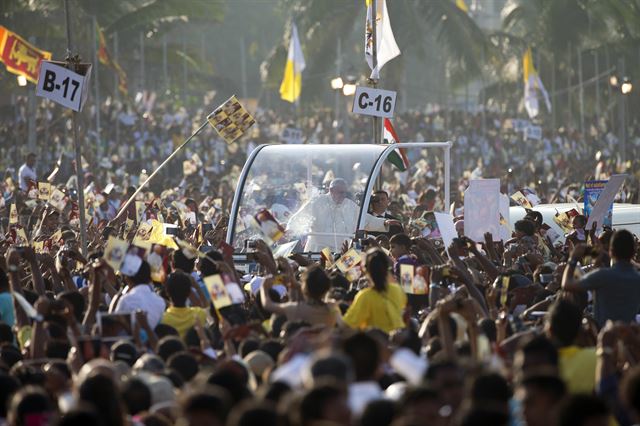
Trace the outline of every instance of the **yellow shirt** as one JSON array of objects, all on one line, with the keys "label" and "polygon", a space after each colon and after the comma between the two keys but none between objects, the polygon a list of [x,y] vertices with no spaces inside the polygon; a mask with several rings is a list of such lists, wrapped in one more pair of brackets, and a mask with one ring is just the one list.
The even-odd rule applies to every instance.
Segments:
[{"label": "yellow shirt", "polygon": [[24,349],[26,343],[31,339],[32,335],[32,327],[31,325],[27,325],[22,327],[18,330],[17,337],[17,339],[20,349]]},{"label": "yellow shirt", "polygon": [[579,393],[592,393],[595,388],[596,364],[597,358],[595,348],[592,347],[584,348],[576,346],[567,346],[559,349],[559,360],[560,374],[566,383],[570,394]]},{"label": "yellow shirt", "polygon": [[182,339],[185,337],[187,331],[194,326],[197,317],[199,318],[202,325],[204,326],[207,316],[206,310],[199,307],[177,307],[171,306],[165,311],[161,321],[162,324],[166,324],[176,329]]},{"label": "yellow shirt", "polygon": [[343,319],[346,324],[353,328],[363,329],[369,327],[378,328],[386,332],[389,332],[404,327],[403,313],[407,300],[406,294],[397,284],[389,283],[386,291],[382,293],[372,288],[367,288],[360,291],[356,296],[351,306],[350,306]]}]

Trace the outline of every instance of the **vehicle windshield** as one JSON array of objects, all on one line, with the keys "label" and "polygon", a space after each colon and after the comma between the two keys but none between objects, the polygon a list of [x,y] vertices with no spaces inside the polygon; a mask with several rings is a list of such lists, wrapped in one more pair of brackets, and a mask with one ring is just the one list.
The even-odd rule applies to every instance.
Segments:
[{"label": "vehicle windshield", "polygon": [[[383,145],[332,145],[271,145],[264,147],[259,151],[250,167],[242,187],[238,210],[235,217],[231,218],[234,229],[232,244],[236,251],[242,250],[245,240],[264,237],[254,220],[257,213],[264,209],[268,209],[276,220],[283,228],[287,228],[291,217],[301,210],[306,203],[311,202],[304,215],[298,215],[296,222],[276,244],[300,241],[295,251],[304,251],[306,241],[320,220],[326,221],[327,217],[318,217],[326,213],[326,204],[331,202],[329,191],[330,183],[336,179],[343,179],[332,192],[338,197],[342,196],[347,198],[340,202],[339,214],[359,214],[367,182],[377,159],[386,146]],[[329,238],[335,243],[352,237],[356,230],[357,223],[347,219],[346,225],[338,228],[330,224],[321,229],[322,233],[332,234]]]}]

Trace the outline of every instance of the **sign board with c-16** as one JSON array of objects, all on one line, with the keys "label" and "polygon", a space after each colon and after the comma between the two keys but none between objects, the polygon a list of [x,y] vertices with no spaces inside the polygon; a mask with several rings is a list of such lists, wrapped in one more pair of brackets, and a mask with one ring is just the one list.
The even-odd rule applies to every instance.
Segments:
[{"label": "sign board with c-16", "polygon": [[366,115],[389,118],[393,117],[397,92],[372,88],[364,86],[357,86],[352,110],[355,113]]},{"label": "sign board with c-16", "polygon": [[71,109],[75,111],[80,111],[87,98],[89,85],[89,81],[92,65],[87,63],[80,63],[77,67],[77,72],[68,69],[65,62],[53,61],[42,61],[36,91],[36,95],[49,99],[63,106]]}]

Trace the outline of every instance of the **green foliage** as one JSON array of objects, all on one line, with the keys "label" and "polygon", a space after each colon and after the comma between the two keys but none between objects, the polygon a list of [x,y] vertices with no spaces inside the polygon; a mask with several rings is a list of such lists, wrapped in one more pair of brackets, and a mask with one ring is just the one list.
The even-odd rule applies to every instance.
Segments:
[{"label": "green foliage", "polygon": [[[483,32],[469,16],[455,6],[451,0],[406,0],[402,1],[386,1],[395,37],[403,55],[417,55],[425,57],[431,54],[423,49],[428,40],[434,38],[444,46],[445,59],[456,76],[457,85],[481,76],[483,61],[496,56],[498,52]],[[296,22],[307,61],[307,67],[303,76],[303,98],[317,96],[322,92],[321,87],[327,87],[336,59],[336,45],[338,37],[344,44],[355,38],[362,43],[366,10],[364,0],[280,0],[281,9],[288,11]],[[282,77],[290,34],[288,28],[284,35],[282,43],[274,47],[261,67],[263,82],[268,88],[277,88]],[[385,80],[392,86],[397,86],[399,75],[385,74]],[[365,75],[369,74],[362,53],[362,67],[357,68]]]},{"label": "green foliage", "polygon": [[560,57],[565,56],[570,49],[601,49],[608,46],[640,39],[640,0],[509,0],[503,11],[504,34],[516,38],[525,44],[540,49],[544,55]]},{"label": "green foliage", "polygon": [[498,54],[483,31],[479,28],[468,14],[458,8],[453,1],[442,1],[418,2],[418,9],[420,16],[425,20],[424,24],[434,32],[438,42],[444,44],[444,49],[447,53],[447,57],[450,68],[455,68],[460,79],[466,80],[482,76],[482,62]]},{"label": "green foliage", "polygon": [[[326,79],[308,78],[311,76],[328,75],[329,69],[334,66],[336,58],[336,47],[337,37],[347,39],[353,30],[354,23],[360,14],[364,21],[364,14],[358,12],[364,10],[362,0],[327,0],[319,1],[285,0],[281,2],[282,9],[292,12],[291,16],[296,22],[307,67],[303,76],[303,97],[306,97],[320,87],[329,83]],[[269,52],[268,56],[261,66],[261,75],[266,88],[278,88],[281,81],[286,59],[292,23],[288,22],[282,41]]]},{"label": "green foliage", "polygon": [[[564,88],[568,85],[576,85],[578,73],[578,55],[582,56],[582,68],[583,76],[591,78],[596,74],[594,59],[599,57],[600,66],[598,72],[606,71],[605,57],[612,59],[608,66],[614,66],[620,58],[626,58],[627,71],[638,65],[637,44],[640,38],[640,0],[509,0],[503,10],[503,31],[492,35],[492,39],[497,41],[506,57],[520,59],[523,52],[530,45],[534,50],[534,56],[548,90],[554,76],[565,96],[556,98],[555,111],[564,111],[571,116],[575,116],[578,103],[574,98],[570,104],[567,96],[576,97],[579,90],[574,90],[568,94]],[[586,111],[594,110],[595,91],[587,89],[585,93]],[[572,103],[572,111],[566,110]]]},{"label": "green foliage", "polygon": [[[156,0],[149,2],[143,3],[136,7],[132,10],[116,18],[106,26],[106,33],[128,30],[131,29],[147,29],[161,23],[181,21],[185,22],[194,21],[207,21],[211,22],[222,21],[223,15],[224,1],[201,1],[167,0]],[[107,5],[111,2],[100,2],[102,4]],[[104,16],[100,12],[98,16]]]}]

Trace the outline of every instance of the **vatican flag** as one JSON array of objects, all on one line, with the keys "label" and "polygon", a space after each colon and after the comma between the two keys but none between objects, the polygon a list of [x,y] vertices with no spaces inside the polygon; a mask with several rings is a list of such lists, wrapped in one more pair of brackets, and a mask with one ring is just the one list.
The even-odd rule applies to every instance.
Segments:
[{"label": "vatican flag", "polygon": [[306,66],[299,39],[296,25],[292,23],[291,37],[289,47],[287,60],[284,72],[284,76],[279,90],[282,99],[289,102],[294,103],[300,96],[302,79],[301,74],[305,67]]},{"label": "vatican flag", "polygon": [[548,112],[551,112],[551,105],[548,94],[533,64],[531,48],[528,48],[523,57],[524,98],[525,107],[530,118],[533,118],[537,116],[539,112],[538,97],[538,91],[542,92]]},{"label": "vatican flag", "polygon": [[368,64],[372,71],[370,79],[379,79],[379,71],[386,63],[397,56],[401,53],[396,43],[391,26],[386,4],[386,0],[376,0],[376,15],[375,19],[376,29],[376,47],[377,65],[374,69],[373,62],[373,16],[372,0],[366,0],[367,11],[366,15],[365,32],[365,57]]},{"label": "vatican flag", "polygon": [[456,0],[456,5],[459,9],[468,14],[469,12],[468,6],[466,4],[464,0]]}]

